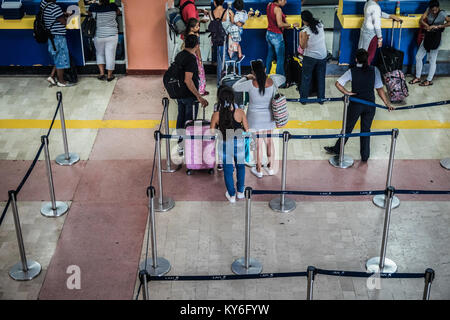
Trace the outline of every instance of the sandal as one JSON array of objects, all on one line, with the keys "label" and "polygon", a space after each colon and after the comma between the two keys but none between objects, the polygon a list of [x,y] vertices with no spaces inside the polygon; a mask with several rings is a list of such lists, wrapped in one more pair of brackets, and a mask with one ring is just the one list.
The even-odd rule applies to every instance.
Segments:
[{"label": "sandal", "polygon": [[432,83],[434,82],[430,81],[427,80],[422,82],[418,85],[421,86],[430,86],[434,84]]},{"label": "sandal", "polygon": [[412,84],[420,83],[422,81],[418,78],[415,78],[407,83]]}]

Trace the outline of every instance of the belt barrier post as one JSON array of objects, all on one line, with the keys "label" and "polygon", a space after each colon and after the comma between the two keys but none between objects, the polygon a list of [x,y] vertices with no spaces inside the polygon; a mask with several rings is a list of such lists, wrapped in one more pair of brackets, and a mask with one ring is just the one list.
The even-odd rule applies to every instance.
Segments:
[{"label": "belt barrier post", "polygon": [[[391,184],[393,168],[395,151],[397,138],[398,138],[399,130],[396,128],[392,130],[391,143],[388,170],[387,175],[386,188],[387,188],[393,184]],[[386,208],[386,199],[385,195],[376,195],[373,199],[373,203],[377,206],[381,208]],[[392,209],[396,208],[400,205],[400,201],[398,197],[394,196],[392,200]]]},{"label": "belt barrier post", "polygon": [[10,270],[9,274],[14,280],[19,281],[25,281],[32,280],[40,274],[41,270],[41,266],[38,262],[31,260],[27,260],[24,245],[18,212],[16,199],[17,193],[13,190],[8,192],[11,200],[12,209],[13,213],[14,221],[21,261],[13,266]]},{"label": "belt barrier post", "polygon": [[[292,211],[296,208],[296,204],[294,200],[286,197],[285,194],[281,194],[280,197],[273,199],[269,202],[269,206],[273,211],[283,213],[287,213]],[[282,168],[282,172],[281,191],[286,191],[286,182],[287,160],[288,144],[290,137],[290,133],[286,131],[283,134],[283,151]]]},{"label": "belt barrier post", "polygon": [[440,162],[441,166],[448,170],[450,170],[450,158],[444,158],[446,159],[442,159]]},{"label": "belt barrier post", "polygon": [[[344,153],[345,141],[345,137],[341,137],[340,144],[340,148],[339,155],[336,155],[329,159],[329,163],[333,166],[339,168],[344,168],[344,169],[352,166],[354,162],[354,161],[350,156],[346,156]],[[347,117],[349,102],[349,96],[345,94],[344,99],[343,124],[342,127],[341,133],[343,136],[346,132],[346,127]]]},{"label": "belt barrier post", "polygon": [[313,300],[313,287],[315,276],[315,275],[317,272],[315,267],[313,266],[308,266],[307,271],[307,296],[306,300]]},{"label": "belt barrier post", "polygon": [[44,145],[44,152],[47,171],[51,201],[43,204],[41,208],[41,214],[47,217],[59,217],[65,214],[68,210],[68,206],[65,202],[55,200],[55,196],[53,180],[48,144],[48,137],[44,135],[45,136],[41,136],[41,140]]},{"label": "belt barrier post", "polygon": [[58,155],[55,160],[56,163],[60,165],[66,166],[70,166],[78,162],[80,159],[79,155],[74,153],[69,153],[67,137],[64,112],[62,98],[62,94],[59,90],[57,93],[57,97],[58,103],[60,100],[60,107],[59,111],[60,115],[61,125],[63,140],[64,150],[64,154]]},{"label": "belt barrier post", "polygon": [[245,210],[246,208],[245,225],[245,256],[234,261],[231,266],[232,272],[239,275],[250,274],[258,274],[262,272],[262,264],[257,260],[250,257],[250,233],[251,211],[251,202],[252,188],[248,186],[245,190],[246,203]]},{"label": "belt barrier post", "polygon": [[428,300],[430,299],[430,295],[431,285],[435,277],[435,273],[433,269],[429,268],[425,270],[425,284],[423,296],[423,300]]},{"label": "belt barrier post", "polygon": [[175,202],[170,198],[165,198],[165,200],[163,196],[162,175],[162,171],[161,148],[161,132],[159,131],[155,131],[154,135],[155,139],[157,156],[158,171],[159,193],[159,198],[158,205],[155,210],[158,212],[166,212],[170,210],[175,206]]},{"label": "belt barrier post", "polygon": [[387,258],[386,257],[386,252],[388,239],[389,227],[391,213],[392,201],[395,191],[395,189],[390,185],[386,190],[387,203],[385,213],[385,217],[382,242],[380,257],[375,257],[368,260],[366,264],[366,268],[369,272],[376,273],[395,273],[397,270],[397,266],[395,262]]},{"label": "belt barrier post", "polygon": [[139,276],[141,284],[143,288],[143,300],[149,300],[148,287],[148,277],[147,279],[148,274],[146,270],[142,270],[139,272]]},{"label": "belt barrier post", "polygon": [[155,276],[161,276],[169,272],[171,268],[170,262],[164,258],[157,256],[156,230],[155,221],[154,198],[155,194],[155,190],[153,186],[150,186],[147,190],[149,198],[149,227],[151,231],[152,258],[146,260],[142,262],[140,266],[141,270],[146,270],[150,275]]},{"label": "belt barrier post", "polygon": [[[167,173],[171,173],[175,172],[181,168],[181,165],[179,165],[175,168],[171,168],[172,161],[171,160],[170,139],[166,139],[166,169],[165,169],[161,171]],[[168,116],[169,108],[169,100],[166,96],[162,99],[162,103],[164,107],[165,117],[164,116],[165,127],[165,131],[166,135],[170,135],[169,122],[169,114]]]}]

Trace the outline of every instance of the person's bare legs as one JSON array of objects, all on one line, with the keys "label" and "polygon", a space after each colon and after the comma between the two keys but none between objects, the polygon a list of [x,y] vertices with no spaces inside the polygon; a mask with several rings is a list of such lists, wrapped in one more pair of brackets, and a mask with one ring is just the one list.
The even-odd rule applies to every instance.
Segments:
[{"label": "person's bare legs", "polygon": [[262,156],[263,146],[262,148],[263,139],[261,138],[257,138],[257,153],[256,170],[259,172],[261,172],[262,164]]},{"label": "person's bare legs", "polygon": [[110,79],[112,78],[113,70],[107,70],[107,78]]},{"label": "person's bare legs", "polygon": [[98,68],[99,66],[100,76],[104,76],[105,74],[105,64],[100,64],[99,63]]},{"label": "person's bare legs", "polygon": [[50,76],[50,77],[54,78],[56,73],[56,69],[57,70],[55,66],[52,68],[52,70]]},{"label": "person's bare legs", "polygon": [[62,84],[66,84],[66,81],[64,79],[64,69],[56,69],[57,76],[58,80],[58,82]]},{"label": "person's bare legs", "polygon": [[[266,149],[268,161],[267,167],[269,168],[267,169],[273,169],[273,163],[274,147],[272,138],[265,138]],[[267,134],[271,134],[272,133],[271,131],[267,131]]]},{"label": "person's bare legs", "polygon": [[239,61],[242,57],[242,51],[241,46],[239,43],[237,45],[238,59]]}]

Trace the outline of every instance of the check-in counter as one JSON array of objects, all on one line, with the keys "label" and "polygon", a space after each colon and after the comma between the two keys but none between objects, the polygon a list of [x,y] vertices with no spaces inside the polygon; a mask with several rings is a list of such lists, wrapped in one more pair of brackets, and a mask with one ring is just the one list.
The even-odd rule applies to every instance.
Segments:
[{"label": "check-in counter", "polygon": [[[251,60],[258,59],[266,60],[267,54],[266,32],[268,25],[267,15],[266,11],[269,0],[245,0],[244,3],[245,9],[248,13],[252,8],[256,13],[257,9],[261,15],[258,17],[254,16],[249,18],[244,26],[244,31],[242,37],[241,46],[243,54],[246,56],[242,64],[244,66],[249,66]],[[292,24],[296,22],[301,25],[301,1],[288,0],[286,5],[282,9],[287,16],[287,22]],[[292,30],[287,30],[285,33],[286,52],[293,52],[294,48],[293,44],[294,34]],[[210,8],[214,8],[213,3]],[[223,7],[228,7],[225,3]]]},{"label": "check-in counter", "polygon": [[[53,64],[48,51],[47,44],[43,44],[37,43],[33,36],[33,27],[36,16],[39,10],[41,0],[23,0],[22,3],[26,14],[20,19],[5,20],[0,10],[0,66],[48,66]],[[84,66],[88,64],[95,64],[95,49],[91,39],[84,39],[81,28],[82,23],[85,18],[81,17],[79,13],[83,14],[87,10],[83,0],[57,0],[56,3],[62,8],[63,12],[70,12],[74,11],[77,13],[68,18],[67,29],[67,42],[70,54],[77,66]],[[122,16],[118,18],[119,26],[119,42],[116,56],[117,64],[126,64],[126,51],[124,25],[124,20]],[[121,1],[116,1],[119,6]]]},{"label": "check-in counter", "polygon": [[[367,0],[340,0],[338,9],[335,16],[334,41],[333,47],[339,50],[333,50],[333,56],[337,55],[340,64],[350,64],[354,62],[354,55],[357,49],[361,27],[364,20],[364,6]],[[406,0],[400,0],[400,17],[403,21],[400,48],[405,54],[403,65],[410,65],[415,63],[415,55],[418,49],[416,41],[420,18],[427,8],[429,1],[418,0],[414,1]],[[394,31],[394,40],[393,44],[395,48],[399,49],[399,31],[397,22],[393,31],[392,26],[392,19],[382,19],[382,24],[383,46],[390,46],[392,33]],[[390,14],[395,14],[397,1],[380,1],[379,4],[383,12]]]}]

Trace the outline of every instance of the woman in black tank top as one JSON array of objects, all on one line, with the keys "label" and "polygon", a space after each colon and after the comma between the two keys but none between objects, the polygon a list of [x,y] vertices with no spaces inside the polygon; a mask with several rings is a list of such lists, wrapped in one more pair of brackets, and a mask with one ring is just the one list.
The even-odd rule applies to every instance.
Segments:
[{"label": "woman in black tank top", "polygon": [[[234,91],[229,87],[225,87],[220,90],[218,98],[218,110],[212,116],[210,128],[214,130],[218,128],[220,132],[219,144],[219,157],[222,155],[224,172],[224,178],[227,191],[225,194],[226,198],[233,204],[236,200],[236,196],[239,200],[244,198],[245,166],[245,147],[244,140],[241,135],[242,131],[248,131],[248,124],[244,111],[238,108],[234,102]],[[233,175],[234,169],[234,165],[236,166],[237,174],[236,191]],[[237,139],[233,138],[237,135]]]}]

